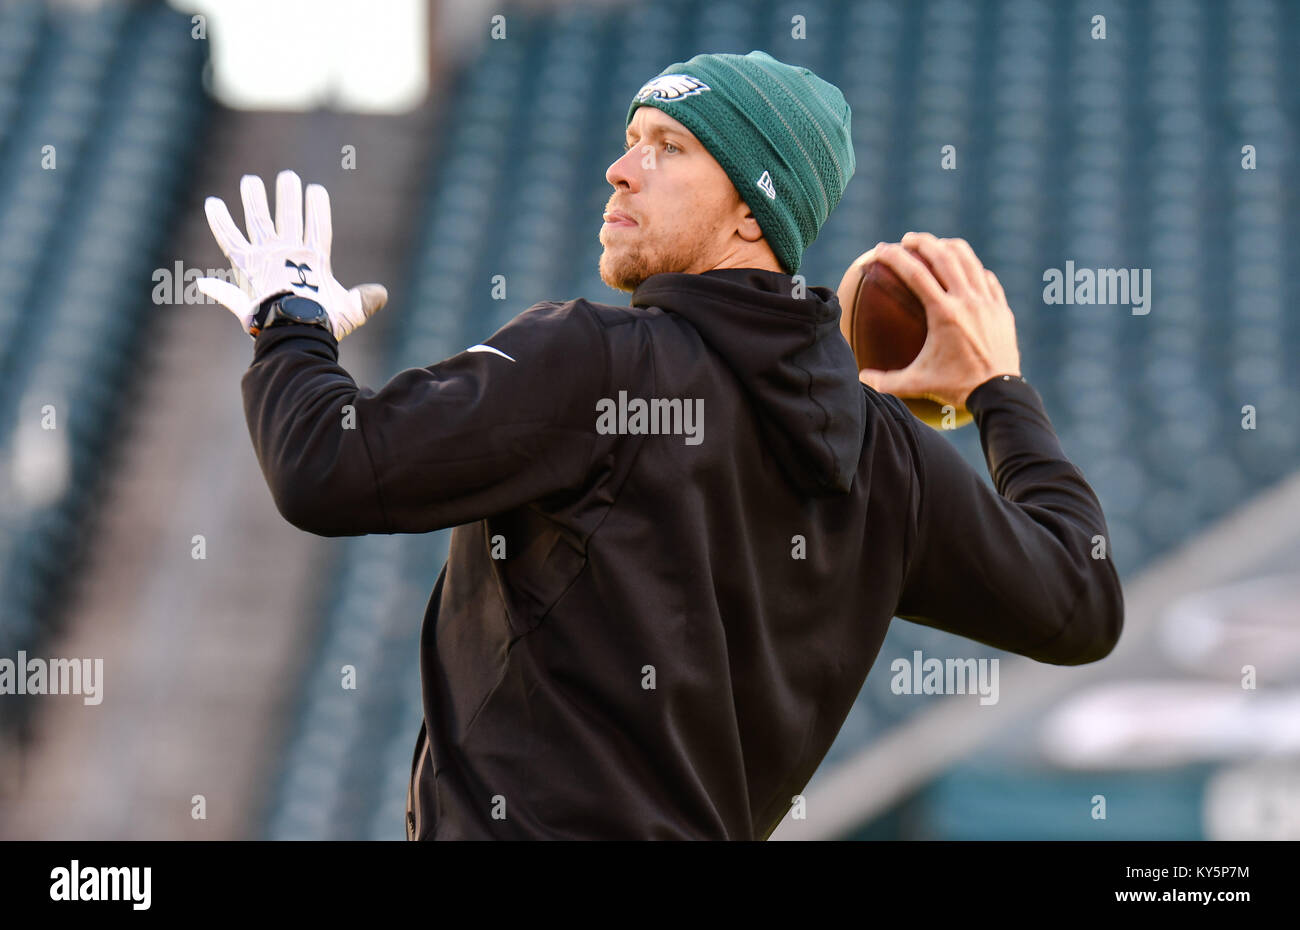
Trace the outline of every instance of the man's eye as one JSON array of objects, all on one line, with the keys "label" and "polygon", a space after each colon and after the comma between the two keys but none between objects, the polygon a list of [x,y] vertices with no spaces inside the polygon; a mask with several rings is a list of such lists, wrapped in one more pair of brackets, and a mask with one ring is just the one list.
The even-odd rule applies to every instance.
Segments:
[{"label": "man's eye", "polygon": [[[681,150],[672,143],[665,141],[664,144],[666,151],[670,149],[674,152],[678,152]],[[625,142],[624,149],[625,152],[630,150],[633,146],[629,143]]]}]

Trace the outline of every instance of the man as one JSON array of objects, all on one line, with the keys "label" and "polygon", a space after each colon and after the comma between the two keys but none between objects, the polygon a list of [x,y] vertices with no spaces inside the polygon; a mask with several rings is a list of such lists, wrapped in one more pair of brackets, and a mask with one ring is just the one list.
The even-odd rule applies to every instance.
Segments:
[{"label": "man", "polygon": [[305,238],[296,175],[280,175],[274,225],[260,180],[245,177],[242,190],[252,242],[244,242],[221,201],[209,198],[208,217],[244,286],[205,282],[257,338],[242,385],[251,437],[278,508],[293,525],[326,536],[456,529],[423,623],[421,658],[424,720],[414,755],[408,805],[409,838],[767,838],[816,769],[849,711],[895,614],[1052,664],[1090,663],[1110,653],[1122,628],[1122,592],[1111,561],[1091,557],[1107,528],[1095,495],[1063,453],[1037,394],[1020,376],[1013,317],[1000,287],[963,241],[906,236],[935,272],[898,244],[871,251],[917,289],[932,320],[932,343],[906,372],[862,375],[970,407],[999,493],[990,490],[943,436],[919,423],[898,399],[860,383],[833,291],[794,281],[804,251],[839,200],[854,170],[849,108],[838,90],[812,73],[757,53],[699,56],[671,67],[639,90],[627,114],[627,150],[605,174],[613,189],[601,234],[601,278],[632,295],[629,307],[579,300],[535,303],[484,343],[427,368],[403,371],[377,392],[360,389],[337,361],[337,342],[385,302],[380,286],[344,290],[329,273],[329,204],[323,188],[308,187]]}]

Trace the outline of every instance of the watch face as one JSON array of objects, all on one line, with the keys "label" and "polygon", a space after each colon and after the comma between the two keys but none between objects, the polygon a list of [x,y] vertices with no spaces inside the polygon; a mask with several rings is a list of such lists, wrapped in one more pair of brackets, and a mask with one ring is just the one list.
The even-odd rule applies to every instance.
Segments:
[{"label": "watch face", "polygon": [[328,322],[328,316],[322,306],[318,303],[306,298],[290,295],[281,299],[280,304],[281,314],[298,322],[319,324]]}]

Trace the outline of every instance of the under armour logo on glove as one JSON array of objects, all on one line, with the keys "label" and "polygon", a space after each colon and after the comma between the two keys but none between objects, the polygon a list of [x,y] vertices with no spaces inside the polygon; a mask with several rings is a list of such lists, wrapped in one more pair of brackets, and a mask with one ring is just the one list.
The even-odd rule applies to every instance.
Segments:
[{"label": "under armour logo on glove", "polygon": [[[215,239],[231,263],[240,286],[215,278],[200,278],[196,283],[202,292],[232,310],[250,335],[254,314],[266,299],[300,289],[310,289],[329,316],[330,329],[337,340],[361,325],[387,302],[387,291],[382,285],[368,284],[346,290],[333,276],[330,264],[332,225],[328,192],[317,184],[307,186],[305,220],[303,189],[298,175],[284,170],[277,176],[275,222],[271,218],[265,188],[259,176],[245,175],[239,184],[249,236],[246,240],[221,198],[207,197],[204,208]],[[318,283],[308,281],[309,271]]]},{"label": "under armour logo on glove", "polygon": [[298,264],[286,259],[285,266],[294,268],[298,271],[299,279],[295,286],[305,287],[313,291],[318,291],[318,287],[307,282],[306,277],[306,272],[311,270],[310,266],[304,263]]}]

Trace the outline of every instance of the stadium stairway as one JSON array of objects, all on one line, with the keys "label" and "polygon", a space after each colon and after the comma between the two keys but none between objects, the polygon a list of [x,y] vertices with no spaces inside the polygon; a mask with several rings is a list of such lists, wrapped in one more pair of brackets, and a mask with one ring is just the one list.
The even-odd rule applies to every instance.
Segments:
[{"label": "stadium stairway", "polygon": [[[239,175],[259,173],[273,192],[275,172],[286,167],[329,189],[334,211],[334,270],[341,282],[394,281],[408,248],[408,227],[429,142],[430,108],[402,117],[372,117],[320,111],[306,114],[252,114],[215,108],[205,126],[203,157],[196,171],[186,177],[175,231],[151,263],[117,286],[130,289],[131,313],[145,318],[119,330],[138,344],[136,388],[129,401],[109,395],[105,403],[122,408],[120,456],[102,490],[102,520],[56,635],[45,644],[50,655],[104,658],[104,703],[88,708],[72,697],[41,701],[34,715],[31,744],[4,755],[13,766],[0,794],[0,835],[8,838],[235,839],[260,835],[256,822],[297,690],[314,653],[319,607],[343,551],[341,541],[310,536],[288,525],[276,511],[248,439],[238,381],[251,359],[252,344],[226,309],[216,304],[149,304],[153,270],[225,268],[207,225],[202,200],[215,193],[239,216]],[[345,342],[342,359],[363,386],[377,380],[389,326],[382,315]],[[355,169],[342,167],[341,149],[356,146]],[[401,285],[390,287],[394,317],[404,303]],[[204,817],[193,816],[201,795]]]}]

